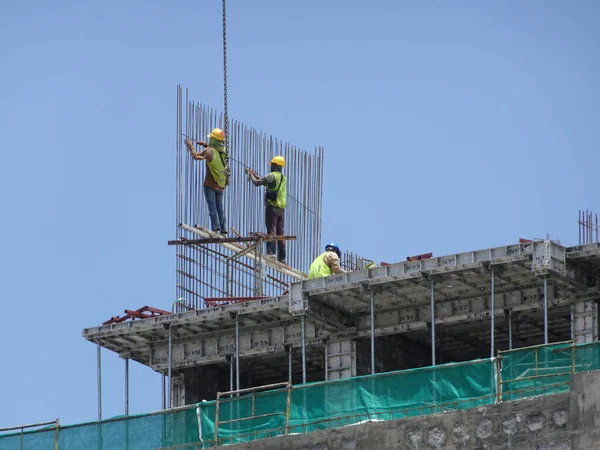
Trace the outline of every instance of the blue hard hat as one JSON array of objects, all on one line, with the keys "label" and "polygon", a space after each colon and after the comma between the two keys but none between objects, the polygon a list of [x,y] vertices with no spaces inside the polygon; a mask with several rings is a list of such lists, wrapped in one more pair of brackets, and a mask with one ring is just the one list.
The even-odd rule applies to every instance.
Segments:
[{"label": "blue hard hat", "polygon": [[339,256],[341,256],[341,251],[339,247],[336,243],[331,242],[325,246],[325,250],[333,249],[338,255]]}]

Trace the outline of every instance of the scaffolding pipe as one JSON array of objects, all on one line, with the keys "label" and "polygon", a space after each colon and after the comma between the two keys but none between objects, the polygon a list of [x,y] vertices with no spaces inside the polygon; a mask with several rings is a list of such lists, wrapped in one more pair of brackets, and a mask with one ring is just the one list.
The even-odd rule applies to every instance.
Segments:
[{"label": "scaffolding pipe", "polygon": [[494,358],[495,346],[495,278],[494,269],[492,269],[491,272],[491,328],[490,351],[490,358]]},{"label": "scaffolding pipe", "polygon": [[97,398],[98,404],[98,420],[102,420],[102,395],[101,364],[101,347],[99,341],[97,344],[97,392],[98,400]]},{"label": "scaffolding pipe", "polygon": [[374,293],[371,289],[370,296],[370,309],[371,321],[370,326],[371,330],[371,374],[375,374],[375,347],[374,324],[375,319],[374,312]]},{"label": "scaffolding pipe", "polygon": [[129,415],[129,358],[126,358],[125,361],[125,416]]},{"label": "scaffolding pipe", "polygon": [[172,328],[173,327],[169,326],[168,345],[168,408],[171,409],[172,407],[172,390],[173,386],[172,379]]},{"label": "scaffolding pipe", "polygon": [[240,382],[239,359],[239,317],[237,313],[236,315],[235,326],[235,353],[236,375],[236,390],[240,390]]},{"label": "scaffolding pipe", "polygon": [[288,380],[291,385],[292,381],[292,346],[289,346],[288,357],[288,376],[289,380]]},{"label": "scaffolding pipe", "polygon": [[324,363],[324,367],[325,371],[324,378],[325,381],[328,381],[328,366],[329,368],[328,361],[328,342],[325,343],[324,352],[325,359]]},{"label": "scaffolding pipe", "polygon": [[306,368],[305,335],[305,318],[306,317],[302,316],[301,321],[301,331],[302,337],[301,335],[302,343],[302,382],[306,384]]},{"label": "scaffolding pipe", "polygon": [[544,344],[548,344],[548,298],[547,281],[547,277],[544,277],[544,304],[543,302],[544,308]]},{"label": "scaffolding pipe", "polygon": [[513,310],[509,311],[508,322],[509,331],[508,329],[509,339],[509,350],[512,350],[512,344],[513,346],[512,337],[512,320],[513,316],[512,311]]},{"label": "scaffolding pipe", "polygon": [[230,391],[234,391],[234,387],[233,372],[233,361],[230,357],[229,359],[229,363],[230,381]]},{"label": "scaffolding pipe", "polygon": [[165,410],[166,408],[166,377],[163,371],[162,376],[162,409]]},{"label": "scaffolding pipe", "polygon": [[431,297],[430,301],[431,317],[431,352],[432,366],[436,366],[435,343],[435,305],[434,282],[435,281],[431,280]]}]

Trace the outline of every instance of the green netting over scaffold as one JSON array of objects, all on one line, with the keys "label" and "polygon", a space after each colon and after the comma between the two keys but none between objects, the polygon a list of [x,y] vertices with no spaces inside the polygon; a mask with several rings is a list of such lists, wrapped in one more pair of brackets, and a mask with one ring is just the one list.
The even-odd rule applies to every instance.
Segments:
[{"label": "green netting over scaffold", "polygon": [[[254,398],[254,414],[252,414],[252,396],[238,397],[221,400],[219,406],[218,443],[235,443],[290,433],[304,433],[326,428],[345,426],[368,420],[390,420],[442,411],[471,408],[495,402],[496,380],[493,360],[479,360],[466,363],[452,364],[325,382],[312,383],[293,387],[290,394],[289,418],[286,426],[286,404],[288,393],[286,388],[257,394]],[[215,439],[216,401],[200,405],[203,438],[208,441]],[[265,417],[256,417],[272,413],[277,414]]]},{"label": "green netting over scaffold", "polygon": [[69,426],[62,426],[58,428],[58,433],[55,427],[21,433],[15,433],[8,435],[0,435],[0,450],[83,450],[150,450],[193,443],[199,440],[199,428],[197,404],[186,409],[162,412],[153,414],[134,416],[125,416],[102,421]]},{"label": "green netting over scaffold", "polygon": [[[563,392],[569,389],[571,373],[600,370],[600,342],[582,345],[563,343],[501,352],[501,373],[496,372],[496,361],[487,359],[324,382],[313,383],[230,398],[222,398],[219,402],[219,414],[216,418],[217,401],[205,402],[187,407],[144,415],[116,417],[102,421],[69,426],[50,426],[38,430],[0,435],[0,450],[124,450],[191,449],[210,448],[216,444],[230,444],[286,434],[310,432],[321,429],[347,426],[366,421],[389,420],[451,410],[465,409],[497,402],[497,384],[501,385],[502,400],[512,400],[530,396]],[[219,434],[215,442],[215,428]]]},{"label": "green netting over scaffold", "polygon": [[570,390],[571,374],[575,373],[596,370],[600,370],[600,349],[598,342],[587,344],[574,345],[570,342],[525,348],[501,352],[501,368],[502,400],[515,400],[520,398],[564,392]]}]

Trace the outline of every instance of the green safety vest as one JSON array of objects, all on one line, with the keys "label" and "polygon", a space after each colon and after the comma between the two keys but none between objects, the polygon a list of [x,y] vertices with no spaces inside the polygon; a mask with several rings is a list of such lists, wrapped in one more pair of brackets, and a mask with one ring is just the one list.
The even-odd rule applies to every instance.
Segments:
[{"label": "green safety vest", "polygon": [[225,172],[224,157],[224,153],[226,157],[226,152],[222,152],[217,149],[213,147],[213,156],[212,161],[207,162],[208,167],[212,176],[216,183],[220,188],[225,188],[227,183]]},{"label": "green safety vest", "polygon": [[332,269],[324,262],[324,258],[327,252],[324,252],[314,260],[309,269],[308,279],[310,279],[322,277],[326,277],[332,275],[333,273]]},{"label": "green safety vest", "polygon": [[[287,205],[287,194],[286,179],[281,172],[272,172],[275,178],[275,188],[271,188],[268,186],[266,186],[266,202],[270,205],[278,208],[285,209]],[[271,198],[276,195],[275,199]]]}]

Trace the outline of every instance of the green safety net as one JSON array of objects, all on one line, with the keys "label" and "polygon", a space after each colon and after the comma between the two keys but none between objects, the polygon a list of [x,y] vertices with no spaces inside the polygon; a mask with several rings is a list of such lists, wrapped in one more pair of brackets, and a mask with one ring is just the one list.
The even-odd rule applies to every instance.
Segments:
[{"label": "green safety net", "polygon": [[197,408],[195,405],[188,409],[179,410],[154,414],[113,418],[104,421],[68,426],[61,426],[57,434],[55,427],[39,430],[0,436],[0,450],[13,450],[17,449],[28,450],[74,450],[78,449],[93,450],[153,450],[198,442],[199,434]]},{"label": "green safety net", "polygon": [[[496,381],[493,360],[479,360],[467,363],[452,364],[325,382],[312,383],[293,387],[290,393],[290,409],[288,426],[286,431],[286,405],[288,393],[287,388],[256,394],[253,400],[251,395],[221,400],[219,406],[218,443],[235,443],[290,433],[303,433],[321,429],[345,426],[368,420],[388,420],[449,410],[470,408],[494,402]],[[216,402],[208,402],[200,405],[202,431],[203,439],[214,442],[215,432]],[[254,400],[254,415],[251,409]],[[276,414],[267,416],[259,417],[265,414]]]},{"label": "green safety net", "polygon": [[[216,401],[204,402],[184,408],[144,415],[116,417],[102,421],[56,428],[52,425],[35,431],[17,432],[0,435],[0,450],[20,449],[25,450],[124,450],[190,449],[210,448],[216,444],[230,444],[294,433],[303,433],[321,429],[347,426],[365,421],[388,420],[444,411],[465,409],[493,403],[497,400],[496,387],[499,381],[502,387],[502,400],[508,400],[567,391],[570,386],[571,373],[600,370],[600,341],[591,344],[577,345],[566,343],[502,352],[500,378],[495,369],[495,361],[489,359],[393,372],[333,381],[312,383],[274,390],[221,399],[219,403],[218,426],[216,422]],[[216,427],[218,431],[217,441],[214,440]]]},{"label": "green safety net", "polygon": [[503,353],[501,359],[502,400],[515,400],[520,398],[564,392],[570,390],[571,374],[575,373],[600,369],[600,348],[597,343],[574,345],[570,343],[556,344],[522,349],[518,349]]}]

